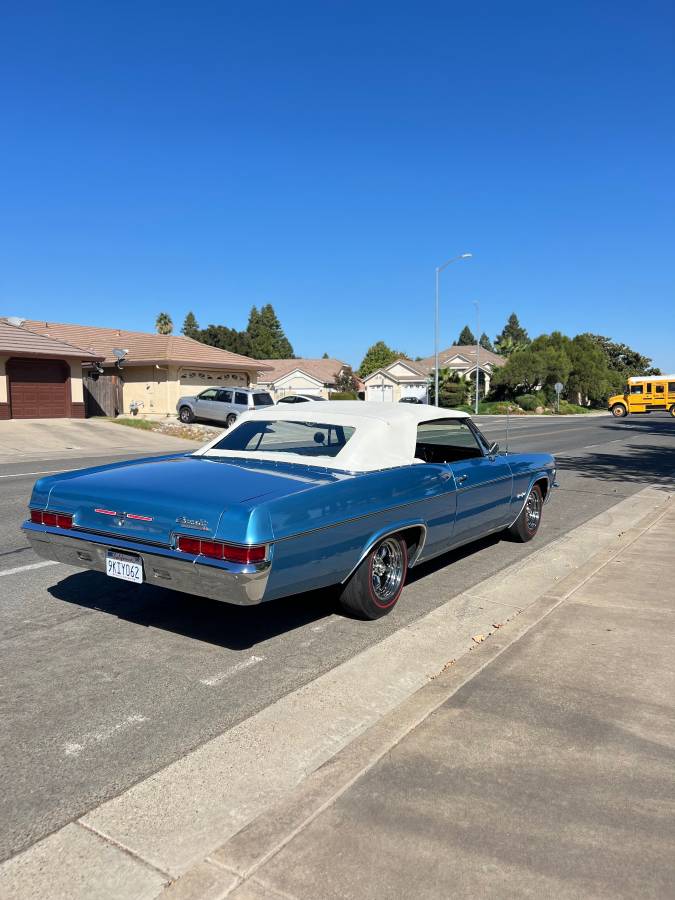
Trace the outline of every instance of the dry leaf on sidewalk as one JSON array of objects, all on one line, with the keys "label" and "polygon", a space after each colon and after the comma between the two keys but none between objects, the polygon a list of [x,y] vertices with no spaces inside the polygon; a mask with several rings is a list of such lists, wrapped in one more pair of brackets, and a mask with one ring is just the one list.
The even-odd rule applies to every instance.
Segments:
[{"label": "dry leaf on sidewalk", "polygon": [[481,633],[473,636],[472,639],[474,642],[479,643],[485,640],[485,635]]}]

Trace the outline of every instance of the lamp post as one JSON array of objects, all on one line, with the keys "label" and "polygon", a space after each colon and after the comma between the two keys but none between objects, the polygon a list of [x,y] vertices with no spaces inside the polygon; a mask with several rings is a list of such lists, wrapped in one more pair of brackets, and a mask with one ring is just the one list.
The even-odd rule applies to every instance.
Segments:
[{"label": "lamp post", "polygon": [[468,252],[459,255],[448,260],[436,268],[435,273],[435,318],[434,341],[435,373],[435,405],[439,407],[439,370],[438,361],[439,347],[438,343],[439,339],[439,311],[440,289],[440,273],[451,263],[458,260],[471,258],[473,254]]},{"label": "lamp post", "polygon": [[479,407],[479,361],[480,339],[480,312],[479,301],[477,300],[472,302],[476,306],[477,326],[476,349],[476,367],[475,390],[475,415],[478,415]]}]

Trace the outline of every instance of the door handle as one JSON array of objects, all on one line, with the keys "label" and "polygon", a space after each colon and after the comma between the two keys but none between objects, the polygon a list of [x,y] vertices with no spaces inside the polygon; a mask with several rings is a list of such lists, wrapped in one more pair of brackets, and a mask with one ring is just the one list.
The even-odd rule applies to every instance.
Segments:
[{"label": "door handle", "polygon": [[468,477],[468,475],[466,474],[463,474],[455,477],[456,482],[459,484],[463,483]]}]

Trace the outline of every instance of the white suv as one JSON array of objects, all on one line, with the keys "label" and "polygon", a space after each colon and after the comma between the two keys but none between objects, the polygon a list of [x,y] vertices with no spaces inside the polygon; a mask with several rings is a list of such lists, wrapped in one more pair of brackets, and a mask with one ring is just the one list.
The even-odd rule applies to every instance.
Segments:
[{"label": "white suv", "polygon": [[187,424],[199,419],[209,420],[225,424],[229,429],[240,414],[254,408],[274,405],[273,399],[267,391],[259,389],[210,387],[193,396],[183,396],[177,401],[176,408],[180,421]]}]

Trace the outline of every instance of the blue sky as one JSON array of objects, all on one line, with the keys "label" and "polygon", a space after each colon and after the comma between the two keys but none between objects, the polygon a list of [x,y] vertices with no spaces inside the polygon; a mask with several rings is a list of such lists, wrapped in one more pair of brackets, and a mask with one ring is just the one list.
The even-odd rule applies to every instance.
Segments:
[{"label": "blue sky", "polygon": [[513,309],[530,333],[595,331],[631,344],[667,371],[675,371],[675,12],[665,2],[467,3],[441,2],[138,2],[5,5],[0,43],[0,313],[148,330],[160,309],[171,313],[178,330],[189,308],[201,322],[244,327],[251,304],[273,303],[298,355],[331,354],[357,365],[368,345],[379,338],[414,356],[432,353],[434,266],[468,249],[475,258],[452,266],[442,276],[442,344],[451,343],[464,323],[474,324],[472,300],[480,300],[482,325],[492,338]]}]

